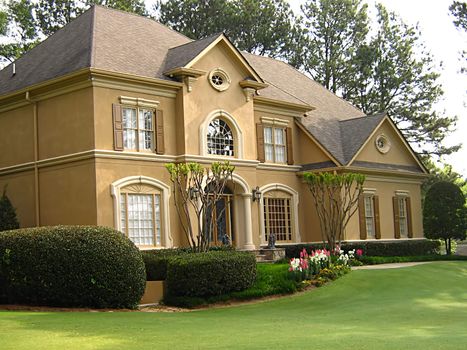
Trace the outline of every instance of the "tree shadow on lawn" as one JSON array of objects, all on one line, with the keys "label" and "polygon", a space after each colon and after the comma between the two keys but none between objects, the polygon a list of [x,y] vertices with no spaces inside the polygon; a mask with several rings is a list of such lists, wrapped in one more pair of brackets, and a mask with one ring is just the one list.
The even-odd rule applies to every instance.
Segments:
[{"label": "tree shadow on lawn", "polygon": [[396,270],[356,271],[324,287],[303,294],[267,302],[230,308],[206,310],[187,313],[142,313],[138,312],[64,313],[0,312],[0,332],[3,345],[1,349],[118,349],[191,348],[214,349],[225,348],[238,349],[245,348],[272,349],[301,348],[311,346],[315,349],[351,348],[364,349],[404,348],[411,349],[463,349],[467,340],[465,329],[467,322],[467,282],[463,276],[467,271],[467,261],[429,264]]}]

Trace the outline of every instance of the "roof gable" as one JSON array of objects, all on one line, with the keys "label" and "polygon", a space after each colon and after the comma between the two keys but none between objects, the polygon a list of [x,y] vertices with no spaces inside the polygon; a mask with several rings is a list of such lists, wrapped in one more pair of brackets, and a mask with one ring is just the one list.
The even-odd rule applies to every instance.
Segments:
[{"label": "roof gable", "polygon": [[[357,165],[361,163],[393,165],[404,167],[411,167],[415,171],[419,171],[426,174],[428,171],[404,137],[393,121],[386,115],[366,139],[365,141],[357,151],[349,162],[350,166]],[[376,146],[376,140],[380,135],[384,135],[389,141],[391,145],[387,153],[381,153]]]},{"label": "roof gable", "polygon": [[166,63],[164,68],[166,73],[178,68],[184,68],[188,69],[193,68],[194,65],[206,55],[208,54],[210,50],[221,43],[222,43],[238,61],[254,80],[263,83],[263,80],[260,76],[240,52],[223,33],[221,33],[199,40],[195,41],[176,47],[171,48],[168,53]]},{"label": "roof gable", "polygon": [[375,115],[345,120],[339,122],[344,164],[348,164],[354,157],[377,127],[381,124],[382,120],[386,117],[386,113],[381,113]]}]

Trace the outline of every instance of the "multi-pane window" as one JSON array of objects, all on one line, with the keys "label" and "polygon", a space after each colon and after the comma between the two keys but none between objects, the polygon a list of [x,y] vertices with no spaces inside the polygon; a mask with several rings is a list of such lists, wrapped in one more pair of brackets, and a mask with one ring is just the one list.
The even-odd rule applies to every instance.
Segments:
[{"label": "multi-pane window", "polygon": [[121,229],[137,246],[161,246],[161,209],[160,194],[155,194],[120,193],[120,211]]},{"label": "multi-pane window", "polygon": [[265,234],[264,238],[267,243],[270,234],[275,234],[276,240],[278,242],[292,242],[292,217],[291,198],[273,198],[265,197],[263,201]]},{"label": "multi-pane window", "polygon": [[405,197],[399,197],[398,200],[399,221],[399,228],[401,237],[407,237],[408,235],[408,228],[407,207],[407,202]]},{"label": "multi-pane window", "polygon": [[226,156],[234,156],[234,140],[233,133],[229,125],[223,120],[218,118],[211,121],[208,127],[207,138],[207,154]]},{"label": "multi-pane window", "polygon": [[123,107],[122,109],[123,137],[124,148],[132,150],[154,150],[154,113],[152,109]]},{"label": "multi-pane window", "polygon": [[285,128],[276,127],[268,126],[264,126],[264,140],[265,160],[268,162],[282,163],[286,163],[287,159],[286,152],[286,141]]},{"label": "multi-pane window", "polygon": [[375,220],[374,201],[374,197],[371,195],[365,195],[364,198],[365,223],[366,227],[366,232],[368,237],[373,238],[375,237]]}]

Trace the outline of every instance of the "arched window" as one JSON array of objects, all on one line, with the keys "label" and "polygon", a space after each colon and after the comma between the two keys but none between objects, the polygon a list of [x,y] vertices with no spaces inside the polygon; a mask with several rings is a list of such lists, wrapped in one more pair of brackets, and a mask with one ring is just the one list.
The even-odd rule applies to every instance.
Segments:
[{"label": "arched window", "polygon": [[168,231],[168,196],[170,190],[168,186],[155,179],[142,176],[132,176],[114,182],[111,186],[111,192],[114,199],[115,221],[115,226],[139,247],[167,247],[171,246],[171,238]]},{"label": "arched window", "polygon": [[263,244],[267,243],[271,234],[274,234],[277,243],[288,243],[300,241],[300,235],[298,231],[298,193],[288,186],[276,183],[266,185],[260,188],[262,195],[260,202],[260,215],[261,219],[260,223],[262,235],[261,240]]},{"label": "arched window", "polygon": [[212,155],[231,156],[233,157],[235,155],[234,150],[234,138],[232,130],[228,124],[222,119],[216,118],[211,121],[208,126],[207,135],[207,153]]}]

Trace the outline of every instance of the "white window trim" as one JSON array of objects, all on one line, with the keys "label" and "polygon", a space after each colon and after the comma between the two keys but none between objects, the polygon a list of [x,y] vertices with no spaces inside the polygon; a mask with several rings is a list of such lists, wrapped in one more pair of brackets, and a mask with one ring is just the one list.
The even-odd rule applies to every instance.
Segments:
[{"label": "white window trim", "polygon": [[[123,137],[124,149],[125,151],[147,153],[153,153],[155,152],[157,132],[156,129],[156,109],[152,107],[139,106],[135,105],[130,105],[122,105],[122,115],[123,113],[123,109],[134,109],[136,112],[136,128],[126,128],[123,124]],[[140,149],[140,131],[147,131],[147,129],[141,128],[139,122],[139,114],[140,110],[144,110],[151,111],[152,115],[152,122],[153,130],[151,131],[152,135],[152,143],[150,149]],[[136,131],[136,148],[125,148],[125,130],[129,130],[128,129]]]},{"label": "white window trim", "polygon": [[[266,164],[273,164],[288,165],[288,154],[287,135],[286,128],[282,125],[263,124],[263,141],[265,152],[265,157],[266,159],[266,145],[272,146],[273,150],[272,154],[274,159],[272,160],[264,159]],[[277,160],[277,155],[276,150],[279,146],[284,148],[284,160],[285,161],[281,162]],[[277,144],[276,139],[275,130],[277,129],[281,130],[283,139],[285,144]],[[265,131],[267,127],[271,129],[272,143],[266,143]]]},{"label": "white window trim", "polygon": [[161,237],[162,239],[161,246],[165,248],[169,248],[173,246],[173,238],[170,231],[170,217],[169,212],[170,186],[156,179],[144,176],[129,176],[113,182],[110,186],[110,191],[113,198],[114,218],[114,227],[121,232],[121,216],[120,199],[121,189],[132,184],[145,184],[157,188],[161,193],[161,201],[162,215],[161,219],[162,223],[162,230]]},{"label": "white window trim", "polygon": [[[243,159],[243,136],[240,127],[234,117],[229,113],[221,109],[211,111],[201,124],[199,129],[199,133],[200,155],[203,156],[216,157],[228,159],[234,159],[236,158]],[[234,157],[223,156],[219,156],[208,154],[207,143],[207,137],[208,127],[212,120],[218,118],[225,119],[229,125],[233,133],[234,141]]]},{"label": "white window trim", "polygon": [[259,189],[262,195],[259,202],[259,212],[260,234],[260,241],[262,245],[269,244],[264,239],[265,234],[264,213],[264,196],[267,192],[276,190],[285,192],[291,195],[292,199],[292,208],[293,220],[291,220],[292,227],[294,235],[292,240],[296,243],[301,243],[301,236],[299,230],[298,209],[299,201],[299,197],[298,192],[289,186],[278,183],[272,183],[263,186]]}]

